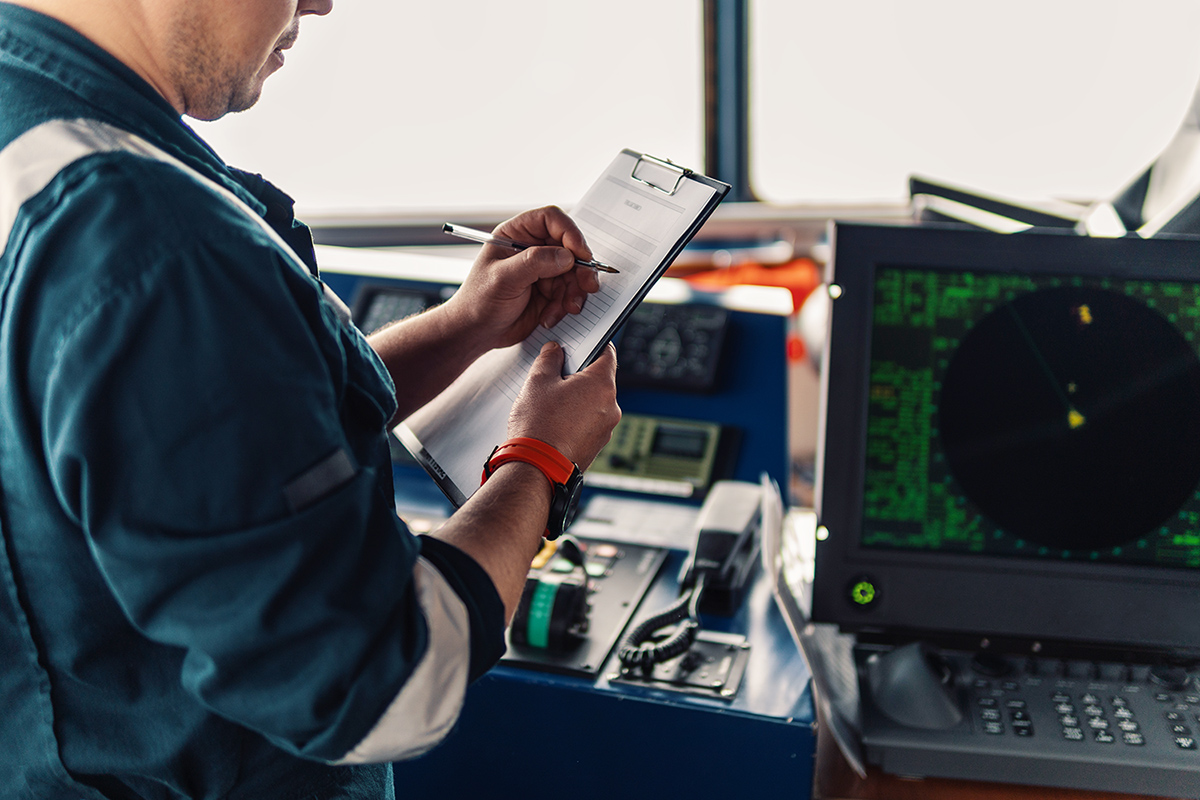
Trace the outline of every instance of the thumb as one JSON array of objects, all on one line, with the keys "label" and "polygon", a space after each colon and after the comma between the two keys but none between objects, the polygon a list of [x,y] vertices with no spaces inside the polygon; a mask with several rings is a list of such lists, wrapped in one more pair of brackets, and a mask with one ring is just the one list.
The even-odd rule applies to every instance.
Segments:
[{"label": "thumb", "polygon": [[530,377],[536,376],[543,379],[552,377],[561,379],[564,360],[565,356],[561,346],[557,342],[551,341],[545,343],[531,368]]}]

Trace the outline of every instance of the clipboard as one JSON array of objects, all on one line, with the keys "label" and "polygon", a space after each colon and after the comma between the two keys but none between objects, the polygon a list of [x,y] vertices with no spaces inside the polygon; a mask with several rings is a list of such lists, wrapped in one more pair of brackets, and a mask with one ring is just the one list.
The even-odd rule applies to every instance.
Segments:
[{"label": "clipboard", "polygon": [[600,274],[601,291],[590,295],[581,314],[570,315],[552,329],[539,328],[522,343],[484,354],[441,394],[396,427],[393,432],[457,508],[477,490],[483,466],[493,447],[506,439],[508,415],[544,342],[557,340],[564,348],[564,374],[572,374],[591,363],[730,191],[729,185],[656,157],[626,149],[620,152],[570,213],[584,235],[596,258],[621,270],[617,275]]}]

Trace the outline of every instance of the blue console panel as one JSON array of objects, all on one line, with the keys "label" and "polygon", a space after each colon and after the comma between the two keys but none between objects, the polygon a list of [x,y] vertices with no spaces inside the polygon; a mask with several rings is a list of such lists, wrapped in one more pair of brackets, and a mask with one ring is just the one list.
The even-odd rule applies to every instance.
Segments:
[{"label": "blue console panel", "polygon": [[[471,686],[459,724],[444,743],[421,759],[395,765],[397,786],[417,797],[593,798],[648,797],[676,798],[809,797],[813,778],[815,741],[813,704],[807,667],[789,637],[766,580],[759,579],[739,615],[729,620],[704,618],[704,629],[722,628],[744,634],[752,647],[739,696],[728,702],[611,684],[609,678],[617,669],[613,655],[596,682],[501,665]],[[635,622],[668,604],[677,594],[676,574],[685,554],[676,551],[645,598]]]},{"label": "blue console panel", "polygon": [[[416,797],[510,797],[533,798],[701,797],[784,796],[803,799],[811,794],[815,745],[815,719],[808,668],[794,644],[771,594],[771,581],[760,569],[740,609],[731,617],[703,616],[703,630],[743,635],[750,648],[738,694],[730,699],[679,693],[616,682],[620,664],[613,652],[593,679],[502,664],[471,686],[460,721],[445,742],[424,757],[395,765],[398,794]],[[781,486],[788,486],[785,313],[732,309],[718,387],[710,394],[622,388],[618,399],[624,412],[712,421],[738,430],[738,447],[723,477],[758,482],[765,471]],[[366,285],[383,283],[439,294],[454,287],[395,273],[383,277],[334,267],[322,277],[350,305]],[[418,466],[396,465],[397,506],[448,514],[451,508]],[[671,549],[658,575],[636,607],[630,627],[660,611],[679,596],[678,575],[687,553]],[[689,303],[722,303],[720,296],[696,293],[686,298]]]}]

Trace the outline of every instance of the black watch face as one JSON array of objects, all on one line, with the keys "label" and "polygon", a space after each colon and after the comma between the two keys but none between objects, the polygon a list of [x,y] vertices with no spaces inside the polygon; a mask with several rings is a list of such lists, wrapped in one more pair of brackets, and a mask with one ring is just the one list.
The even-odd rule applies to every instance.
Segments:
[{"label": "black watch face", "polygon": [[579,503],[583,487],[583,483],[582,476],[576,471],[569,480],[566,488],[569,495],[567,502],[567,507],[564,514],[563,530],[570,526],[574,519],[578,511]]},{"label": "black watch face", "polygon": [[576,466],[566,484],[559,484],[555,486],[555,493],[548,526],[549,530],[556,536],[568,528],[576,516],[583,485],[582,475]]}]

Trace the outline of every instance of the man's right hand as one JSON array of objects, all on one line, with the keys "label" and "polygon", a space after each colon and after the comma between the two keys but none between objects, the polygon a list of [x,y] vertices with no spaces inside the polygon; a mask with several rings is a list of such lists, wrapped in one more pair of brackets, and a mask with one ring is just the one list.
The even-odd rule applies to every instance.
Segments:
[{"label": "man's right hand", "polygon": [[509,437],[530,437],[550,444],[585,470],[608,441],[621,416],[616,397],[616,350],[610,343],[593,363],[573,375],[563,377],[564,352],[556,342],[544,344],[510,413],[508,432]]}]

